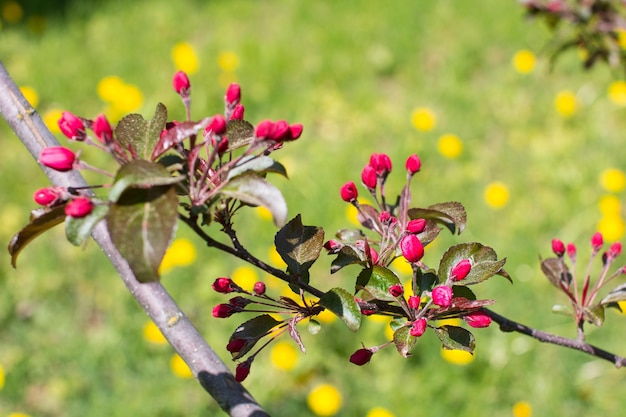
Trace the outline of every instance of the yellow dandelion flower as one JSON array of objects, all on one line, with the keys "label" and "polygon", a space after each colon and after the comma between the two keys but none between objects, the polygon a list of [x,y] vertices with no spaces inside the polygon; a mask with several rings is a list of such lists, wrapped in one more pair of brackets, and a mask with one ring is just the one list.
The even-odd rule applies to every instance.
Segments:
[{"label": "yellow dandelion flower", "polygon": [[[351,204],[347,204],[346,206],[346,210],[345,215],[349,222],[357,226],[361,226],[360,222],[358,220],[358,211],[355,206]],[[370,202],[364,199],[359,198],[358,200],[359,204],[366,204],[371,205]]]},{"label": "yellow dandelion flower", "polygon": [[388,321],[388,324],[385,326],[384,331],[384,335],[387,339],[388,340],[393,340],[394,332],[395,332],[391,326],[391,321]]},{"label": "yellow dandelion flower", "polygon": [[606,190],[610,192],[619,192],[623,190],[626,186],[626,177],[625,173],[621,170],[616,168],[610,168],[603,171],[600,176],[600,185]]},{"label": "yellow dandelion flower", "polygon": [[143,102],[143,94],[140,89],[136,86],[131,84],[124,84],[123,89],[110,103],[123,113],[128,113],[133,112],[137,110],[142,106]]},{"label": "yellow dandelion flower", "polygon": [[151,321],[147,321],[143,328],[143,335],[144,339],[150,343],[160,345],[167,344],[167,341],[158,327]]},{"label": "yellow dandelion flower", "polygon": [[280,255],[277,251],[275,246],[272,246],[268,253],[270,262],[271,265],[277,268],[283,269],[287,266],[286,264]]},{"label": "yellow dandelion flower", "polygon": [[307,402],[308,406],[315,415],[320,416],[333,416],[337,414],[342,406],[343,400],[341,394],[337,388],[333,385],[324,383],[317,386],[311,390],[307,397]]},{"label": "yellow dandelion flower", "polygon": [[259,277],[257,271],[248,265],[244,265],[237,268],[233,271],[231,275],[231,279],[238,285],[242,288],[248,291],[252,291],[255,283],[259,280]]},{"label": "yellow dandelion flower", "polygon": [[626,226],[623,218],[619,214],[615,215],[604,215],[598,223],[597,229],[603,236],[606,241],[616,241],[621,240],[624,235]]},{"label": "yellow dandelion flower", "polygon": [[20,86],[19,88],[21,92],[32,107],[36,108],[39,102],[39,98],[38,94],[35,89],[29,86]]},{"label": "yellow dandelion flower", "polygon": [[119,95],[122,94],[125,88],[125,83],[120,77],[111,75],[110,76],[106,76],[101,79],[100,80],[97,85],[97,94],[100,98],[102,100],[106,102],[114,102]]},{"label": "yellow dandelion flower", "polygon": [[617,37],[617,41],[619,45],[622,49],[626,49],[626,30],[625,30],[621,28],[617,28],[616,31]]},{"label": "yellow dandelion flower", "polygon": [[531,417],[532,415],[532,407],[529,402],[524,401],[520,401],[516,403],[515,403],[512,408],[512,413],[514,417]]},{"label": "yellow dandelion flower", "polygon": [[623,314],[626,314],[626,301],[618,301],[618,305],[619,305]]},{"label": "yellow dandelion flower", "polygon": [[232,72],[221,72],[218,77],[218,84],[224,89],[228,88],[228,87],[231,83],[235,83],[238,82],[238,78],[236,74]]},{"label": "yellow dandelion flower", "polygon": [[199,62],[194,48],[189,42],[179,42],[172,47],[171,56],[173,62],[177,70],[185,71],[189,75],[196,73],[199,68]]},{"label": "yellow dandelion flower", "polygon": [[606,216],[615,215],[620,215],[621,211],[621,201],[616,196],[612,195],[605,195],[599,200],[598,205],[599,209],[602,214]]},{"label": "yellow dandelion flower", "polygon": [[166,252],[160,266],[160,272],[163,273],[169,272],[173,268],[179,266],[188,266],[194,262],[197,255],[195,247],[188,239],[182,238],[177,238],[172,243]]},{"label": "yellow dandelion flower", "polygon": [[185,361],[178,354],[174,354],[171,358],[170,363],[170,368],[177,377],[185,379],[193,377],[193,373]]},{"label": "yellow dandelion flower", "polygon": [[[401,275],[410,276],[412,276],[413,272],[413,270],[411,264],[402,257],[398,257],[390,265],[393,270],[397,272]],[[404,287],[407,288],[411,288],[409,287]]]},{"label": "yellow dandelion flower", "polygon": [[0,389],[1,391],[5,384],[5,374],[4,369],[1,363],[0,365]]},{"label": "yellow dandelion flower", "polygon": [[15,23],[19,22],[22,18],[24,13],[22,7],[18,2],[14,1],[7,1],[3,3],[1,15],[2,15],[2,19],[9,23]]},{"label": "yellow dandelion flower", "polygon": [[62,110],[54,108],[50,109],[43,113],[42,118],[44,123],[50,131],[54,134],[59,134],[61,133],[60,129],[58,125],[58,121],[62,116]]},{"label": "yellow dandelion flower", "polygon": [[411,121],[416,130],[423,131],[431,131],[436,127],[437,121],[436,115],[434,113],[431,109],[424,107],[421,107],[414,109],[411,115]]},{"label": "yellow dandelion flower", "polygon": [[30,415],[25,413],[17,412],[13,412],[15,413],[11,413],[6,417],[30,417]]},{"label": "yellow dandelion flower", "polygon": [[30,31],[36,34],[40,34],[43,33],[46,27],[46,20],[44,16],[30,16],[27,20],[27,25]]},{"label": "yellow dandelion flower", "polygon": [[578,108],[578,102],[576,96],[573,92],[567,90],[563,90],[557,94],[554,100],[554,105],[556,110],[561,117],[565,118],[569,118],[573,116],[577,112]]},{"label": "yellow dandelion flower", "polygon": [[452,364],[464,366],[470,363],[474,360],[474,356],[470,353],[466,351],[460,350],[450,350],[441,348],[441,355],[444,360]]},{"label": "yellow dandelion flower", "polygon": [[487,205],[493,209],[500,209],[504,207],[508,203],[509,197],[509,193],[508,189],[504,183],[498,182],[493,182],[488,184],[484,191],[483,195]]},{"label": "yellow dandelion flower", "polygon": [[275,343],[271,350],[270,355],[270,360],[274,367],[278,369],[287,371],[293,369],[297,363],[298,357],[298,351],[293,343],[285,341],[282,341]]},{"label": "yellow dandelion flower", "polygon": [[446,319],[437,321],[437,325],[440,326],[446,325],[455,326],[459,327],[462,323],[462,320],[459,318],[448,318],[450,319]]},{"label": "yellow dandelion flower", "polygon": [[608,91],[608,95],[611,102],[612,102],[616,105],[621,107],[626,106],[626,81],[620,80],[612,82],[609,86]]},{"label": "yellow dandelion flower", "polygon": [[239,66],[239,58],[237,54],[231,51],[224,51],[219,53],[217,58],[217,62],[218,66],[222,71],[227,72],[233,72],[237,70]]},{"label": "yellow dandelion flower", "polygon": [[331,323],[337,319],[337,316],[329,310],[327,308],[314,318],[320,322],[327,323]]},{"label": "yellow dandelion flower", "polygon": [[437,146],[439,153],[443,156],[447,158],[452,159],[456,158],[460,156],[463,150],[463,144],[459,137],[453,134],[444,134],[439,138]]},{"label": "yellow dandelion flower", "polygon": [[371,409],[370,409],[366,415],[366,417],[395,417],[395,414],[384,408],[380,407],[375,407]]},{"label": "yellow dandelion flower", "polygon": [[536,63],[536,58],[533,52],[526,50],[520,50],[514,54],[512,62],[514,69],[518,72],[522,74],[527,74],[533,71],[535,67]]},{"label": "yellow dandelion flower", "polygon": [[259,206],[255,208],[256,213],[259,218],[266,221],[271,221],[273,218],[271,213],[270,210],[265,207],[261,206]]}]

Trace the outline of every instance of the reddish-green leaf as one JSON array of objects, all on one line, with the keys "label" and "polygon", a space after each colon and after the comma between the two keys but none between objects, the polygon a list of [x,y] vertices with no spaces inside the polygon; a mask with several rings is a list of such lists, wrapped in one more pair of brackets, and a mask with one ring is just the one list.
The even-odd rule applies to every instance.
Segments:
[{"label": "reddish-green leaf", "polygon": [[108,212],[109,206],[105,204],[96,204],[90,214],[81,218],[76,218],[69,216],[66,217],[65,222],[65,230],[68,241],[74,245],[79,246],[83,245],[87,240],[96,224],[104,218]]},{"label": "reddish-green leaf", "polygon": [[357,291],[361,289],[364,291],[364,300],[369,298],[386,301],[394,301],[397,299],[390,294],[389,290],[391,286],[400,284],[400,281],[393,271],[379,265],[375,265],[370,271],[369,276],[361,274],[357,281]]},{"label": "reddish-green leaf", "polygon": [[256,206],[262,206],[266,208],[271,212],[275,224],[280,227],[285,224],[287,217],[287,205],[280,191],[262,178],[255,175],[241,175],[228,182],[220,191],[222,195],[239,200],[245,203]]},{"label": "reddish-green leaf", "polygon": [[287,177],[287,173],[285,168],[283,165],[271,158],[266,156],[259,156],[251,155],[240,159],[239,163],[228,172],[227,179],[229,180],[243,174],[252,172],[257,174],[276,173]]},{"label": "reddish-green leaf", "polygon": [[566,264],[564,263],[562,258],[549,258],[541,261],[541,268],[543,273],[554,286],[560,290],[564,287],[568,289],[572,279],[572,277]]},{"label": "reddish-green leaf", "polygon": [[494,250],[487,246],[475,242],[473,243],[464,243],[453,246],[448,249],[441,259],[438,271],[439,278],[444,283],[449,276],[452,270],[462,259],[470,259],[472,266],[470,272],[464,279],[453,283],[456,285],[469,285],[482,282],[497,274],[502,275],[510,280],[509,276],[503,269],[506,259],[497,260],[497,256]]},{"label": "reddish-green leaf", "polygon": [[167,122],[167,110],[163,104],[159,103],[156,108],[154,116],[152,120],[146,121],[140,114],[130,114],[126,116],[120,121],[115,129],[115,137],[124,149],[132,148],[139,158],[146,160],[152,159],[152,153]]},{"label": "reddish-green leaf", "polygon": [[463,350],[473,354],[475,347],[475,339],[472,333],[462,327],[447,325],[435,328],[435,330],[438,337],[441,341],[444,349],[453,350]]},{"label": "reddish-green leaf", "polygon": [[360,255],[359,251],[355,248],[349,245],[345,245],[347,246],[342,247],[336,257],[331,264],[331,274],[335,273],[344,267],[349,265],[358,264],[365,265],[366,261]]},{"label": "reddish-green leaf", "polygon": [[377,209],[370,205],[366,204],[360,204],[357,219],[363,226],[371,230],[377,231],[382,234],[382,225],[380,221],[380,214]]},{"label": "reddish-green leaf", "polygon": [[64,210],[65,205],[61,205],[53,208],[43,208],[31,211],[30,222],[24,228],[14,235],[9,244],[8,249],[11,256],[11,265],[15,268],[18,255],[25,246],[40,235],[55,226],[63,222],[66,216]]},{"label": "reddish-green leaf", "polygon": [[241,147],[246,146],[252,142],[254,138],[254,126],[245,120],[228,120],[226,135],[228,139],[228,151],[231,151]]},{"label": "reddish-green leaf", "polygon": [[109,193],[109,200],[115,203],[126,190],[130,188],[146,188],[169,185],[182,181],[185,178],[181,176],[174,177],[160,164],[144,160],[133,160],[123,166],[119,169]]},{"label": "reddish-green leaf", "polygon": [[303,226],[299,213],[295,218],[288,222],[275,236],[275,243],[277,251],[287,265],[289,271],[295,275],[301,275],[309,269],[319,256],[324,243],[324,232],[321,227],[309,226]]},{"label": "reddish-green leaf", "polygon": [[152,151],[150,159],[155,160],[164,153],[193,135],[195,135],[200,131],[206,128],[213,118],[207,117],[198,122],[188,121],[181,122],[177,125],[167,130],[164,134],[159,136],[159,138]]},{"label": "reddish-green leaf", "polygon": [[598,304],[592,307],[588,307],[583,310],[584,318],[587,321],[599,327],[603,324],[605,317],[605,308],[602,304]]},{"label": "reddish-green leaf", "polygon": [[236,328],[230,337],[229,342],[235,339],[242,339],[246,341],[246,343],[240,351],[232,353],[233,360],[239,359],[252,349],[259,339],[266,335],[275,327],[281,324],[281,322],[276,320],[267,314],[263,314],[245,322]]},{"label": "reddish-green leaf", "polygon": [[331,288],[319,301],[319,303],[342,319],[349,329],[356,332],[360,327],[361,323],[361,311],[353,296],[347,290],[340,288]]},{"label": "reddish-green leaf", "polygon": [[395,331],[393,335],[393,341],[395,346],[397,350],[402,356],[406,358],[411,356],[411,351],[414,347],[417,341],[417,337],[411,336],[410,333],[410,329],[406,326],[402,326]]},{"label": "reddish-green leaf", "polygon": [[411,219],[423,218],[432,220],[442,224],[449,229],[451,233],[455,233],[460,234],[464,229],[466,225],[467,217],[465,210],[462,204],[457,202],[447,202],[433,205],[424,209],[420,208],[415,208],[409,209],[408,214]]}]

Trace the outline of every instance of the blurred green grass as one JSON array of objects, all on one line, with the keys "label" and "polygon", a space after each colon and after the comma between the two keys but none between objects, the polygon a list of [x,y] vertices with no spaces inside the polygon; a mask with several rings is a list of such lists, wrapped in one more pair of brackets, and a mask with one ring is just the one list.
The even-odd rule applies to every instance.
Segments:
[{"label": "blurred green grass", "polygon": [[[137,110],[149,118],[159,100],[167,105],[172,118],[183,118],[183,110],[169,83],[175,68],[169,53],[182,40],[194,46],[201,66],[191,77],[194,116],[220,112],[225,79],[234,76],[242,86],[247,120],[282,119],[305,124],[305,135],[275,156],[289,167],[290,180],[275,179],[287,199],[292,216],[302,211],[304,223],[324,226],[328,237],[348,223],[337,189],[347,180],[357,180],[371,152],[388,152],[398,172],[409,153],[419,153],[425,166],[414,182],[414,203],[423,205],[452,200],[462,201],[468,212],[468,229],[459,237],[446,236],[427,253],[432,266],[448,244],[476,240],[494,247],[506,262],[515,284],[496,278],[476,289],[480,296],[497,298],[495,311],[545,330],[575,336],[568,319],[549,313],[553,302],[564,302],[541,276],[538,256],[549,256],[549,240],[557,236],[584,246],[602,218],[597,203],[608,192],[599,185],[600,174],[609,166],[624,170],[622,135],[625,111],[608,100],[605,90],[615,77],[605,67],[582,73],[576,53],[568,54],[550,71],[544,51],[549,37],[542,24],[525,22],[517,2],[452,2],[365,2],[232,1],[224,2],[108,1],[93,4],[91,11],[69,5],[64,15],[48,15],[43,33],[33,33],[25,23],[2,22],[0,57],[18,84],[32,87],[39,95],[38,112],[64,108],[91,117],[107,108],[95,90],[102,77],[115,75],[143,91],[143,105]],[[0,395],[0,415],[20,411],[35,416],[88,415],[208,415],[218,409],[193,380],[176,378],[170,369],[171,348],[146,343],[141,334],[146,318],[93,243],[84,252],[64,242],[61,228],[35,242],[21,256],[17,271],[12,270],[6,252],[0,259],[0,363],[7,377]],[[311,415],[305,398],[317,383],[332,383],[344,395],[340,416],[362,416],[375,406],[385,407],[396,415],[511,415],[515,402],[529,401],[536,415],[616,415],[626,403],[616,386],[624,381],[623,372],[593,358],[490,329],[477,331],[476,360],[463,367],[441,360],[438,341],[430,334],[419,341],[414,357],[404,361],[391,349],[382,350],[364,369],[347,365],[348,355],[363,343],[369,346],[384,342],[383,323],[369,322],[356,336],[338,323],[329,324],[318,336],[302,335],[308,349],[290,372],[274,368],[267,353],[260,356],[245,384],[273,416]],[[181,226],[178,235],[194,242],[199,254],[193,265],[167,272],[163,282],[226,361],[225,340],[239,321],[212,319],[209,309],[222,299],[210,291],[210,282],[233,271],[242,264],[207,250]],[[48,182],[4,123],[0,125],[0,137],[5,157],[0,167],[0,236],[5,242],[27,221],[32,192]],[[266,258],[276,229],[252,213],[240,216],[241,235],[253,251]],[[589,341],[620,353],[624,318],[610,311],[603,331],[590,330]],[[328,258],[322,257],[315,269],[314,281],[322,288],[352,283],[351,271],[330,277]],[[562,90],[575,91],[580,108],[573,118],[562,119],[554,109],[553,98]],[[483,197],[485,187],[496,180],[507,185],[511,198],[501,210],[490,209]],[[539,53],[538,68],[525,76],[512,69],[511,58],[521,48]],[[437,152],[437,139],[446,132],[460,136],[464,151],[457,159],[447,159]],[[411,112],[418,107],[429,107],[437,116],[437,127],[431,132],[417,131],[411,124]],[[216,59],[223,52],[233,52],[240,62],[233,74],[225,76]],[[400,189],[404,176],[393,172],[387,189]]]}]

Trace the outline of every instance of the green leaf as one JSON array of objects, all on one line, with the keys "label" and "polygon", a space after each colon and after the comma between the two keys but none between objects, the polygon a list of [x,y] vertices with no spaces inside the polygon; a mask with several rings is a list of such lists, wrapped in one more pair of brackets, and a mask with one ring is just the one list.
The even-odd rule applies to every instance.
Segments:
[{"label": "green leaf", "polygon": [[11,257],[11,264],[15,269],[17,258],[22,249],[37,237],[55,226],[63,222],[66,216],[64,211],[65,204],[51,208],[42,208],[32,211],[29,223],[17,233],[12,238],[8,246],[8,250]]},{"label": "green leaf", "polygon": [[156,186],[161,186],[170,185],[184,180],[183,176],[174,177],[161,165],[157,163],[143,160],[133,160],[121,167],[117,173],[112,187],[109,192],[109,200],[114,203],[117,202],[121,195],[130,188],[141,188],[145,189]]},{"label": "green leaf", "polygon": [[321,330],[321,325],[318,321],[311,318],[310,318],[308,323],[307,326],[307,332],[312,335],[314,335],[318,334]]},{"label": "green leaf", "polygon": [[613,303],[616,303],[620,301],[626,301],[626,284],[621,284],[614,289],[610,292],[609,292],[605,298],[601,300],[600,304],[605,305]]},{"label": "green leaf", "polygon": [[562,284],[568,289],[572,280],[572,276],[566,264],[564,263],[562,258],[549,258],[541,261],[541,269],[544,274],[553,285],[560,290],[563,290]]},{"label": "green leaf", "polygon": [[393,271],[379,265],[375,265],[371,270],[369,277],[364,276],[364,277],[359,276],[359,279],[357,285],[357,291],[361,289],[374,299],[386,301],[394,301],[397,299],[389,293],[389,289],[391,286],[400,284],[400,281]]},{"label": "green leaf", "polygon": [[120,253],[126,260],[137,278],[141,282],[157,281],[159,277],[158,270],[164,254],[174,235],[178,217],[178,199],[176,191],[172,186],[166,185],[147,188],[129,188],[119,197],[116,203],[112,203],[107,218],[107,226],[113,242]]},{"label": "green leaf", "polygon": [[335,273],[344,267],[349,265],[358,264],[364,265],[368,262],[360,257],[358,250],[349,245],[345,245],[347,246],[342,247],[336,257],[331,264],[331,274]]},{"label": "green leaf", "polygon": [[287,205],[280,191],[275,187],[256,175],[242,175],[228,182],[220,191],[222,195],[236,199],[248,204],[256,206],[262,206],[268,209],[272,214],[275,225],[280,227],[285,224],[287,217]]},{"label": "green leaf", "polygon": [[570,316],[574,315],[574,311],[571,305],[553,305],[552,310],[553,313],[558,314],[569,316]]},{"label": "green leaf", "polygon": [[462,327],[447,325],[435,328],[435,330],[438,337],[441,341],[444,349],[453,350],[461,350],[473,353],[475,346],[475,339],[472,333]]},{"label": "green leaf", "polygon": [[361,323],[361,311],[353,296],[347,290],[340,288],[331,288],[319,301],[319,303],[342,319],[349,329],[356,332],[360,327]]},{"label": "green leaf", "polygon": [[227,123],[227,128],[226,135],[228,139],[228,147],[227,151],[231,151],[241,147],[246,146],[252,142],[254,138],[254,126],[245,120],[229,120]]},{"label": "green leaf", "polygon": [[153,149],[150,159],[155,160],[161,155],[190,137],[205,129],[212,120],[211,116],[198,121],[199,122],[189,121],[181,122],[177,125],[167,130],[163,135],[159,135],[159,139]]},{"label": "green leaf", "polygon": [[605,309],[602,304],[598,304],[591,307],[584,308],[583,312],[583,316],[585,320],[599,327],[603,324],[605,317]]},{"label": "green leaf", "polygon": [[245,322],[236,328],[230,337],[229,342],[235,339],[242,339],[246,341],[246,343],[240,351],[232,353],[233,360],[239,359],[252,349],[258,340],[269,333],[273,328],[281,324],[281,322],[276,320],[267,314],[263,314]]},{"label": "green leaf", "polygon": [[283,165],[271,158],[266,156],[259,156],[251,155],[241,159],[237,166],[236,166],[229,171],[227,176],[227,180],[230,180],[242,174],[253,172],[258,174],[273,173],[277,173],[287,178],[287,173],[285,168]]},{"label": "green leaf", "polygon": [[361,229],[340,229],[335,235],[339,240],[345,243],[354,243],[357,241],[362,240],[366,238],[366,236]]},{"label": "green leaf", "polygon": [[69,242],[76,246],[81,246],[87,241],[93,229],[99,221],[101,221],[108,213],[109,206],[105,204],[96,204],[90,214],[81,218],[76,218],[69,216],[66,217],[65,222],[65,228],[66,236]]},{"label": "green leaf", "polygon": [[458,202],[449,202],[445,203],[436,204],[424,209],[420,208],[413,208],[408,210],[408,214],[411,219],[423,218],[427,220],[429,219],[441,224],[448,228],[450,232],[459,234],[465,229],[467,218],[466,212],[462,204]]},{"label": "green leaf", "polygon": [[117,140],[124,149],[133,149],[139,158],[146,160],[152,159],[152,153],[157,143],[160,139],[160,134],[165,128],[167,120],[167,108],[160,102],[156,108],[153,120],[147,121],[139,114],[130,114],[126,116],[120,121],[115,129],[115,136]]},{"label": "green leaf", "polygon": [[417,337],[410,336],[410,329],[406,326],[404,326],[399,328],[394,332],[393,337],[393,341],[399,354],[406,358],[411,356],[411,351],[414,347],[417,341]]},{"label": "green leaf", "polygon": [[323,247],[324,241],[324,232],[321,227],[311,226],[304,226],[302,223],[300,213],[295,218],[290,221],[277,232],[275,236],[275,243],[277,251],[287,265],[288,269],[292,274],[301,275],[308,270],[318,258]]},{"label": "green leaf", "polygon": [[470,285],[482,282],[497,274],[502,275],[510,279],[503,269],[506,259],[497,260],[497,256],[494,250],[487,246],[475,242],[473,243],[463,243],[450,247],[444,254],[441,259],[438,271],[438,275],[441,281],[445,282],[450,275],[452,269],[456,266],[458,262],[464,259],[470,259],[472,266],[470,272],[464,280],[454,282],[454,285]]}]

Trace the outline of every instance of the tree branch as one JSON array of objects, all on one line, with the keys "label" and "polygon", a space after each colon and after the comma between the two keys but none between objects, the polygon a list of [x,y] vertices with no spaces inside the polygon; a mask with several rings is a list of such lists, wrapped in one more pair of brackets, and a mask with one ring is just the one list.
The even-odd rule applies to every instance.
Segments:
[{"label": "tree branch", "polygon": [[[184,359],[201,385],[217,402],[225,412],[234,417],[263,417],[268,415],[241,384],[237,383],[229,369],[208,344],[160,283],[139,283],[126,262],[115,248],[104,223],[100,222],[93,231],[93,237],[116,269],[129,291],[158,327],[176,352]],[[36,161],[43,147],[60,145],[48,130],[35,110],[26,100],[10,77],[0,60],[0,113]],[[64,174],[41,167],[54,185],[65,187],[72,186],[76,187],[87,186],[86,182],[78,172],[72,171]]]}]

